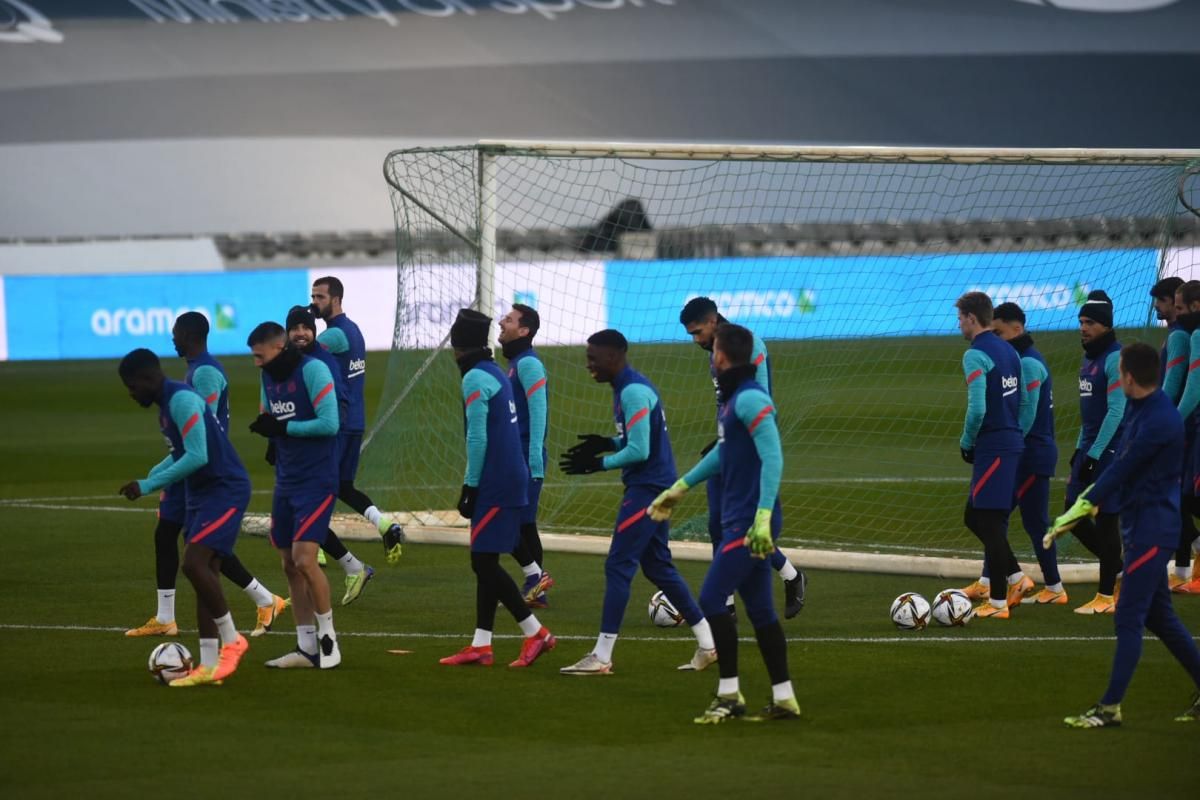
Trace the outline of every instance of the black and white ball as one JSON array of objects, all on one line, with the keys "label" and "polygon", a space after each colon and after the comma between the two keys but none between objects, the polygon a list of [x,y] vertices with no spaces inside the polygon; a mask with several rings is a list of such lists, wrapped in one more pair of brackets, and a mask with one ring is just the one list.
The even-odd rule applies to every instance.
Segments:
[{"label": "black and white ball", "polygon": [[149,655],[148,666],[149,671],[155,680],[165,685],[176,679],[184,677],[188,674],[193,665],[192,656],[186,647],[177,642],[167,642],[157,645]]},{"label": "black and white ball", "polygon": [[975,615],[975,610],[970,600],[965,593],[958,589],[944,589],[936,596],[932,606],[932,618],[942,626],[950,627],[965,626]]},{"label": "black and white ball", "polygon": [[672,604],[663,591],[659,590],[654,593],[650,599],[648,609],[649,616],[654,625],[664,628],[674,627],[678,626],[684,622],[684,617]]},{"label": "black and white ball", "polygon": [[898,596],[891,605],[890,614],[891,619],[897,628],[904,630],[920,630],[926,627],[929,621],[931,611],[929,602],[921,595],[916,593],[907,592]]}]

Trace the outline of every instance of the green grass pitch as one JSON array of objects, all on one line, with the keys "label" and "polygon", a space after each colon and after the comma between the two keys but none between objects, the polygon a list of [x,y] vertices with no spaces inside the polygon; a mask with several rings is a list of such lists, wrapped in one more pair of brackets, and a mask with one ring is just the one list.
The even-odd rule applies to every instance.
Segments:
[{"label": "green grass pitch", "polygon": [[[127,399],[112,362],[0,364],[0,405],[9,424],[0,444],[0,520],[6,576],[0,583],[0,795],[7,797],[229,796],[233,797],[498,795],[664,797],[758,797],[1121,796],[1187,789],[1200,743],[1200,727],[1170,721],[1191,698],[1187,677],[1152,638],[1125,702],[1125,727],[1115,731],[1067,731],[1060,718],[1083,709],[1103,692],[1113,648],[1111,620],[1077,617],[1067,607],[1019,608],[1008,622],[976,621],[964,629],[900,633],[886,619],[888,604],[901,591],[937,592],[943,580],[824,572],[811,574],[809,608],[786,624],[793,677],[805,717],[797,723],[732,723],[712,730],[690,724],[715,687],[716,673],[677,673],[693,646],[687,631],[654,629],[644,613],[651,586],[638,577],[610,678],[579,679],[556,673],[591,648],[604,584],[600,557],[547,555],[558,585],[542,618],[561,637],[559,646],[529,670],[444,668],[436,660],[463,645],[473,626],[473,578],[460,548],[410,545],[400,566],[387,569],[375,542],[352,546],[380,571],[357,604],[335,610],[345,661],[339,670],[272,673],[261,663],[294,645],[290,619],[253,644],[241,668],[222,688],[178,691],[155,685],[144,670],[153,641],[124,639],[119,630],[140,623],[154,611],[152,500],[130,505],[116,496],[117,486],[144,473],[163,453],[153,414]],[[268,510],[270,482],[260,440],[247,433],[257,372],[246,358],[226,359],[233,386],[233,438],[255,481],[254,511]],[[238,549],[248,566],[276,592],[285,586],[277,559],[263,538],[246,536]],[[742,642],[743,689],[752,705],[764,703],[770,688],[752,642]],[[952,365],[929,376],[950,388],[935,429],[953,428],[963,398]],[[181,577],[178,608],[186,645],[196,653],[191,590]],[[515,657],[519,644],[514,624],[498,615],[498,663]],[[252,604],[229,583],[224,584],[239,628],[252,624]],[[1200,632],[1200,600],[1182,597],[1176,604],[1192,632]],[[589,487],[598,507],[612,507],[618,488]],[[694,589],[703,578],[703,563],[679,565]],[[888,502],[869,487],[856,487],[856,503]],[[958,475],[953,440],[947,443],[946,475]],[[1073,601],[1087,599],[1095,586],[1070,586]],[[340,569],[328,570],[339,597]],[[936,346],[954,356],[962,344]]]}]

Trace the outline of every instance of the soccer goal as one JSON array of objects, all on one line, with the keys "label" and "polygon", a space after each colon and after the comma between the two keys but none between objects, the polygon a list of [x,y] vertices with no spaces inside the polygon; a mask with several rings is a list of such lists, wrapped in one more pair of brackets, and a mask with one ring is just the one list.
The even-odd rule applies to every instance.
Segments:
[{"label": "soccer goal", "polygon": [[[584,366],[584,341],[594,331],[616,327],[631,341],[630,362],[659,386],[679,469],[688,469],[715,434],[715,406],[707,353],[692,344],[678,318],[691,297],[711,296],[724,316],[757,332],[767,343],[785,453],[783,545],[835,554],[829,564],[885,570],[921,557],[966,558],[965,571],[976,569],[980,546],[960,521],[970,471],[960,462],[957,443],[965,408],[954,300],[969,289],[1021,305],[1055,380],[1060,467],[1052,504],[1058,508],[1078,426],[1076,376],[1081,355],[1075,311],[1089,289],[1107,290],[1121,339],[1160,342],[1148,288],[1171,269],[1176,238],[1196,231],[1180,202],[1184,178],[1200,159],[1200,151],[1009,150],[519,142],[485,141],[473,146],[404,150],[389,154],[383,167],[395,212],[398,310],[383,402],[363,455],[363,474],[374,496],[430,525],[451,524],[465,462],[459,376],[448,347],[448,330],[458,308],[472,306],[498,318],[516,301],[538,308],[542,326],[535,341],[549,372],[550,455],[539,523],[545,532],[608,534],[620,495],[618,474],[567,478],[553,464],[579,433],[612,431],[610,388],[592,381]],[[672,538],[706,541],[704,492],[694,492],[674,518]],[[1028,560],[1029,546],[1014,518],[1013,547]]]}]

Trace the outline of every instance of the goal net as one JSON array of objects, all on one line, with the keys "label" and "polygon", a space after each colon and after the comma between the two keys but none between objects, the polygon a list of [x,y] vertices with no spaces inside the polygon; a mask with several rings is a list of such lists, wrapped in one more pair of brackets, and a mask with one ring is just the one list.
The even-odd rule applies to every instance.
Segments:
[{"label": "goal net", "polygon": [[[383,399],[363,456],[364,481],[381,504],[433,522],[451,522],[465,466],[459,375],[448,346],[448,330],[459,307],[475,307],[498,319],[515,301],[536,307],[542,320],[535,342],[549,374],[549,457],[539,521],[543,531],[607,534],[620,501],[619,474],[566,477],[554,465],[580,432],[612,432],[611,389],[592,381],[584,365],[584,339],[601,328],[618,328],[630,342],[629,362],[660,390],[679,470],[687,470],[715,435],[715,406],[707,353],[691,343],[678,317],[684,302],[700,294],[714,299],[724,317],[755,330],[767,343],[785,459],[783,481],[784,545],[878,553],[979,556],[979,544],[960,522],[970,470],[960,461],[957,443],[966,406],[954,301],[967,290],[984,290],[996,302],[1017,301],[1054,377],[1060,464],[1051,504],[1060,507],[1067,462],[1079,427],[1076,376],[1081,355],[1076,310],[1090,289],[1104,289],[1113,300],[1119,338],[1160,342],[1148,289],[1168,267],[1182,174],[1200,152],[1001,151],[554,144],[520,142],[394,152],[384,162],[396,220],[398,313]],[[705,493],[697,490],[676,513],[671,537],[706,540]],[[1031,550],[1016,529],[1010,540],[1024,558]]]}]

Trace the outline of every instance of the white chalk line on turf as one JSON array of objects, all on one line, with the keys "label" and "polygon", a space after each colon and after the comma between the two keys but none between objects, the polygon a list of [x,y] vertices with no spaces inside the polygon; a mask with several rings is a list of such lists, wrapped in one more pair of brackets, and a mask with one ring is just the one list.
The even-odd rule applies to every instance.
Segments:
[{"label": "white chalk line on turf", "polygon": [[[917,633],[892,636],[831,637],[801,637],[788,639],[791,644],[821,643],[838,644],[879,644],[884,645],[926,643],[947,644],[1046,643],[1065,642],[1114,642],[1116,636],[977,636],[967,637],[945,636],[927,636]],[[385,632],[344,631],[337,634],[339,638],[374,638],[442,640],[461,639],[469,634],[463,633]],[[12,630],[111,633],[123,633],[126,628],[114,626],[63,625],[0,623],[0,630]],[[676,636],[621,635],[619,641],[688,644],[693,640],[681,634]],[[594,635],[555,635],[559,641],[595,641]],[[523,638],[521,634],[494,634],[495,639],[518,640]],[[278,631],[268,634],[272,636],[292,636],[291,631]],[[180,634],[196,634],[195,630],[180,628]],[[170,641],[168,637],[146,637],[154,641]],[[742,637],[740,642],[754,642],[753,637]]]}]

